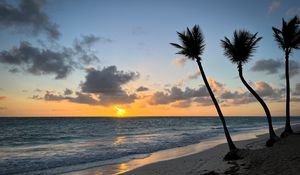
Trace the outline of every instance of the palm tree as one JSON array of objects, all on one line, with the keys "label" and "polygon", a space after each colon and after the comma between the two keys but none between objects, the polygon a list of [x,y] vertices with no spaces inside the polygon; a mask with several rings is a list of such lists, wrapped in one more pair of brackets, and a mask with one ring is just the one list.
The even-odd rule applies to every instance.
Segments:
[{"label": "palm tree", "polygon": [[202,55],[205,46],[204,41],[203,35],[198,25],[195,25],[191,31],[188,27],[187,30],[181,33],[177,32],[179,38],[182,45],[181,45],[174,43],[170,43],[170,44],[181,50],[176,54],[181,54],[187,57],[192,60],[197,62],[199,68],[204,82],[209,93],[218,113],[222,123],[230,151],[234,151],[238,149],[237,148],[234,144],[227,128],[225,120],[217,101],[211,89],[206,77],[201,63],[201,59],[200,55]]},{"label": "palm tree", "polygon": [[257,37],[257,33],[253,35],[249,32],[244,30],[239,30],[241,31],[236,31],[235,30],[233,39],[231,42],[226,36],[223,41],[222,39],[221,42],[222,46],[224,49],[224,55],[228,57],[231,61],[233,63],[237,64],[238,72],[239,72],[239,76],[242,82],[258,101],[259,101],[263,108],[266,114],[268,121],[270,138],[267,142],[267,146],[272,146],[278,139],[278,138],[275,133],[272,126],[272,121],[271,114],[267,106],[263,100],[251,87],[245,80],[243,76],[243,64],[248,62],[250,58],[255,51],[257,47],[257,43],[263,38],[261,37]]},{"label": "palm tree", "polygon": [[281,135],[281,137],[285,137],[293,133],[293,131],[290,124],[290,92],[289,71],[289,56],[293,49],[299,49],[300,47],[300,34],[299,23],[300,25],[299,19],[296,15],[294,18],[287,22],[283,19],[282,20],[282,29],[280,30],[274,27],[272,27],[273,33],[275,40],[278,44],[279,47],[284,51],[285,55],[285,66],[286,86],[286,123],[284,132]]}]

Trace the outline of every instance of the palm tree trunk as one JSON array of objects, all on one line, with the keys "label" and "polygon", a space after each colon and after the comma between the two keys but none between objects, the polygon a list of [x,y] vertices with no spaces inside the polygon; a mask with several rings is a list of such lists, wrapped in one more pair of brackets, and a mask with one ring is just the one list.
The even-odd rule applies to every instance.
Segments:
[{"label": "palm tree trunk", "polygon": [[290,90],[289,73],[289,53],[290,53],[288,49],[286,49],[285,52],[285,68],[286,84],[286,119],[285,132],[289,133],[293,133],[293,131],[290,124]]},{"label": "palm tree trunk", "polygon": [[234,144],[232,140],[226,125],[226,123],[223,115],[217,101],[214,95],[206,78],[202,65],[200,61],[200,58],[197,58],[196,60],[202,76],[204,82],[209,93],[217,111],[221,120],[224,130],[225,135],[227,140],[230,151],[234,150],[238,149],[237,148]]},{"label": "palm tree trunk", "polygon": [[268,122],[270,138],[272,139],[272,138],[277,140],[278,137],[277,137],[275,133],[272,125],[272,121],[271,114],[266,104],[265,103],[260,97],[251,87],[245,80],[243,76],[242,69],[242,65],[240,62],[238,65],[239,76],[241,80],[243,83],[247,88],[260,103],[262,106],[266,114]]}]

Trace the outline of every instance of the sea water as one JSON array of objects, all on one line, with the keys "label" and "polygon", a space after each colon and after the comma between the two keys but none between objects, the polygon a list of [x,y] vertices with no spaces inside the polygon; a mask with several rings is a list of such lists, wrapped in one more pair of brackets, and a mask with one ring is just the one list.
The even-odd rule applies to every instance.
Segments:
[{"label": "sea water", "polygon": [[[218,117],[143,117],[121,118],[98,117],[98,118],[77,117],[33,118],[2,118],[0,120],[0,174],[40,174],[53,172],[54,174],[78,170],[82,164],[94,166],[99,166],[109,164],[120,163],[120,161],[127,161],[131,159],[145,157],[157,151],[194,144],[210,138],[224,136],[222,126]],[[267,121],[265,117],[226,117],[227,125],[231,134],[239,133],[267,128]],[[273,124],[274,128],[284,127],[285,117],[273,117]],[[293,124],[300,123],[300,117],[292,117],[291,119]]]}]

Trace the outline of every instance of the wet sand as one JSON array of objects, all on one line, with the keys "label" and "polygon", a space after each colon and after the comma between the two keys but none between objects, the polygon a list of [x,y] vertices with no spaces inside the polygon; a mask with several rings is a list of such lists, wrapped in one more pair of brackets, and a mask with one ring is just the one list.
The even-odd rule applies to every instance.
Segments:
[{"label": "wet sand", "polygon": [[[231,161],[224,161],[223,159],[228,150],[227,144],[222,144],[202,152],[183,157],[151,164],[140,167],[128,172],[122,173],[125,175],[194,175],[205,174],[209,175],[220,174],[268,174],[297,175],[300,171],[300,135],[292,135],[284,139],[282,139],[270,148],[265,148],[265,142],[268,137],[268,134],[263,134],[254,139],[245,140],[236,142],[236,145],[240,148],[249,149],[245,151],[245,158],[241,160]],[[293,127],[295,131],[300,131],[300,125],[294,126]],[[282,129],[280,129],[275,132],[279,135]]]}]

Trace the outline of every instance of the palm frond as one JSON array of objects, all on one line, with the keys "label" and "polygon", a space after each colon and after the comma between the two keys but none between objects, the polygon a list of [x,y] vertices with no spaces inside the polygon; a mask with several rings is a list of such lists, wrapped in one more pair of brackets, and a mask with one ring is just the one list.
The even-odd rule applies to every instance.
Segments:
[{"label": "palm frond", "polygon": [[249,59],[256,50],[258,42],[263,38],[261,37],[257,37],[257,33],[253,34],[245,30],[238,30],[240,31],[235,30],[233,34],[233,37],[231,42],[227,37],[224,37],[224,40],[221,40],[221,44],[224,50],[224,55],[228,57],[231,61],[231,62],[239,64],[240,63],[245,63],[249,61]]},{"label": "palm frond", "polygon": [[198,25],[195,25],[191,31],[188,27],[186,30],[186,31],[181,32],[177,32],[180,42],[181,45],[174,43],[169,43],[180,50],[177,54],[181,54],[191,59],[200,59],[200,55],[202,55],[205,47],[203,35]]},{"label": "palm frond", "polygon": [[272,28],[273,30],[273,35],[275,40],[281,49],[282,48],[283,50],[287,50],[286,49],[291,51],[293,49],[300,49],[300,27],[299,29],[300,22],[299,18],[296,16],[286,22],[283,18],[282,21],[282,26],[281,30],[278,29],[274,27]]}]

